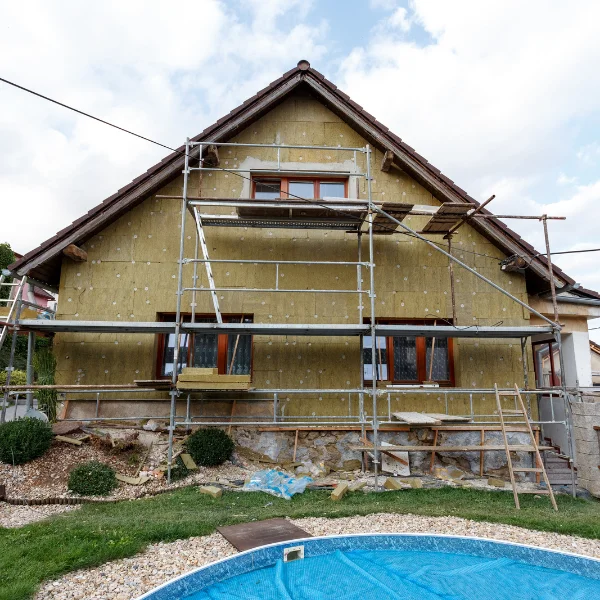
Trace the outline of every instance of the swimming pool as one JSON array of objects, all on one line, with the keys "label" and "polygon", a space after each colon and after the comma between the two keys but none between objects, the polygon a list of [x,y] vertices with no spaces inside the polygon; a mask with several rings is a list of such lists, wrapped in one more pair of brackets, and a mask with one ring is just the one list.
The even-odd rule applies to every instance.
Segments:
[{"label": "swimming pool", "polygon": [[394,534],[365,534],[311,538],[261,547],[208,565],[176,579],[142,596],[139,600],[231,600],[236,599],[259,600],[316,600],[327,599],[370,600],[380,599],[425,600],[513,600],[552,599],[587,600],[600,597],[600,560],[517,544],[473,538],[432,535]]}]

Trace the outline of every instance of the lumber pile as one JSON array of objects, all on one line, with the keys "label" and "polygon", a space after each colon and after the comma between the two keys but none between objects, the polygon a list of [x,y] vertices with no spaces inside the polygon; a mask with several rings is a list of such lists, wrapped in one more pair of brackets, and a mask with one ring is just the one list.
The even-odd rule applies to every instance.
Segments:
[{"label": "lumber pile", "polygon": [[177,388],[181,390],[246,390],[250,389],[251,375],[231,375],[219,374],[217,368],[201,368],[185,367],[179,376],[177,382]]}]

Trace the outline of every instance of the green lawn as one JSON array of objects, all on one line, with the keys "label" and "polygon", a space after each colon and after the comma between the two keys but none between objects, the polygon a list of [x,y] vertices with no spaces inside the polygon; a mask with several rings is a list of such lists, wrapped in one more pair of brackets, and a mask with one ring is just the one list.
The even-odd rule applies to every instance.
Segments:
[{"label": "green lawn", "polygon": [[174,540],[212,533],[216,526],[283,516],[298,518],[312,516],[340,517],[380,512],[409,513],[433,516],[458,516],[476,520],[510,524],[538,530],[571,534],[591,538],[600,538],[600,502],[574,499],[568,496],[558,496],[560,512],[556,513],[551,509],[547,498],[536,499],[531,496],[522,496],[522,510],[514,510],[512,494],[449,488],[433,490],[411,490],[378,494],[352,493],[338,503],[330,501],[328,492],[307,492],[287,501],[259,493],[225,493],[219,501],[200,494],[194,487],[150,499],[114,504],[86,505],[80,510],[55,517],[49,520],[18,529],[0,529],[0,600],[17,600],[30,598],[42,581],[79,568],[97,566],[107,561],[130,556],[140,551],[149,543]]}]

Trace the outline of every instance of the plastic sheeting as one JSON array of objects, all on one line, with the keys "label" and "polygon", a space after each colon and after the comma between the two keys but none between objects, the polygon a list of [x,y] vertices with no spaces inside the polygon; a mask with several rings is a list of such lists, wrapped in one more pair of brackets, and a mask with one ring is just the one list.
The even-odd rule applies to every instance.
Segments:
[{"label": "plastic sheeting", "polygon": [[258,471],[252,474],[248,482],[246,482],[243,488],[246,491],[261,491],[289,500],[295,493],[303,493],[307,485],[313,481],[310,477],[304,477],[296,478],[281,471],[272,469]]},{"label": "plastic sheeting", "polygon": [[188,597],[187,600],[373,600],[390,599],[401,600],[589,600],[600,598],[600,581],[565,572],[535,566],[505,558],[493,559],[459,554],[420,552],[358,550],[347,552],[337,552],[287,563],[280,561],[272,567],[255,571],[226,580]]}]

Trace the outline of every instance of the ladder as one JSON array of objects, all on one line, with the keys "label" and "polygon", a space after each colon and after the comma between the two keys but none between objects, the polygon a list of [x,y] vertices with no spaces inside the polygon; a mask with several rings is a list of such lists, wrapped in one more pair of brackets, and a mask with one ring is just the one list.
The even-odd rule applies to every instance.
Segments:
[{"label": "ladder", "polygon": [[[194,208],[194,214],[196,225],[198,235],[202,251],[209,284],[217,321],[219,323],[223,323],[221,312],[220,310],[218,297],[215,288],[215,283],[212,271],[211,263],[209,261],[208,249],[200,215],[197,208]],[[194,288],[198,283],[194,280]]]},{"label": "ladder", "polygon": [[[538,445],[528,417],[526,409],[517,384],[514,387],[514,391],[499,391],[497,385],[498,384],[494,384],[498,413],[500,420],[507,460],[511,484],[516,508],[520,510],[520,503],[515,478],[515,472],[534,473],[540,473],[542,476],[546,485],[546,490],[525,491],[521,489],[520,493],[532,493],[549,496],[553,509],[559,511],[556,502],[540,453]],[[531,445],[536,459],[536,467],[527,468],[513,467],[511,455],[511,449],[516,447],[513,445],[509,445],[504,417],[506,415],[523,418],[531,440]],[[514,410],[502,409],[501,396],[510,396],[515,398],[515,403],[516,407]]]},{"label": "ladder", "polygon": [[14,323],[16,319],[17,308],[22,295],[26,277],[17,282],[7,282],[5,274],[0,274],[0,290],[3,288],[8,288],[12,291],[12,287],[16,287],[16,293],[9,293],[8,299],[0,299],[0,306],[5,305],[10,307],[6,316],[0,316],[0,349],[1,349],[8,335],[9,330]]}]

